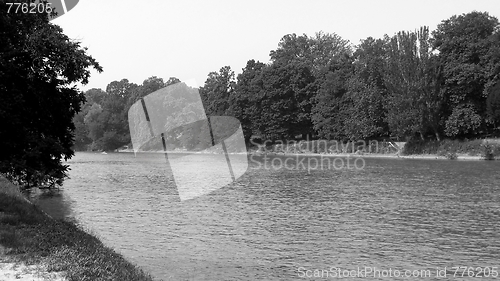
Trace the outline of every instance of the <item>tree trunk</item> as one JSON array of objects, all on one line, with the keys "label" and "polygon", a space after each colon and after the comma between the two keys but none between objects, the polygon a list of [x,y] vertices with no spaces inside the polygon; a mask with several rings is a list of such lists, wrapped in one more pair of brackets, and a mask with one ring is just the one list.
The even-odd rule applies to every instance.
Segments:
[{"label": "tree trunk", "polygon": [[438,131],[436,129],[435,134],[437,141],[441,141],[440,135]]}]

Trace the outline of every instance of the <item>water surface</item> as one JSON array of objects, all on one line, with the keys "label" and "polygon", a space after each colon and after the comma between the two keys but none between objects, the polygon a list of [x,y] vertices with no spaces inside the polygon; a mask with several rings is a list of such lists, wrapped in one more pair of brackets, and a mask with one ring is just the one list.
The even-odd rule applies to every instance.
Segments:
[{"label": "water surface", "polygon": [[[425,280],[444,280],[434,276],[436,268],[448,267],[448,279],[452,279],[454,266],[485,267],[500,266],[500,162],[392,159],[365,159],[365,169],[316,169],[310,170],[264,169],[262,157],[251,158],[249,171],[234,183],[207,195],[180,203],[173,179],[162,155],[135,158],[133,154],[125,153],[106,154],[78,153],[69,163],[71,179],[66,181],[61,193],[40,197],[38,202],[52,215],[74,218],[103,241],[159,279],[168,280],[303,280],[300,270],[329,270],[333,267],[349,270],[367,267],[404,270],[432,270],[432,277]],[[203,167],[210,164],[210,154],[193,169],[202,171]],[[388,280],[372,276],[366,280]],[[294,157],[288,164],[298,160]]]}]

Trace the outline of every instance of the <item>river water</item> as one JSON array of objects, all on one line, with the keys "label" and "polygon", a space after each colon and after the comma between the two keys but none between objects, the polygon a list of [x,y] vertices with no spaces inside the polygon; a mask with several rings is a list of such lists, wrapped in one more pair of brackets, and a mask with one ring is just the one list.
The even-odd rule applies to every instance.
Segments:
[{"label": "river water", "polygon": [[[53,216],[74,219],[112,248],[160,280],[333,280],[354,274],[367,280],[393,280],[396,273],[408,276],[403,280],[450,280],[464,273],[451,267],[473,267],[472,274],[491,277],[482,280],[500,280],[493,277],[495,271],[500,271],[500,161],[471,161],[384,159],[366,158],[356,166],[314,167],[305,170],[299,164],[317,158],[278,157],[269,159],[251,156],[247,173],[228,186],[191,200],[180,201],[173,178],[162,155],[135,158],[133,153],[111,153],[106,155],[91,153],[79,153],[67,163],[71,166],[70,177],[60,191],[38,195],[34,200]],[[190,170],[203,172],[203,167],[210,166],[212,156],[208,155]],[[275,166],[288,160],[288,166]]]}]

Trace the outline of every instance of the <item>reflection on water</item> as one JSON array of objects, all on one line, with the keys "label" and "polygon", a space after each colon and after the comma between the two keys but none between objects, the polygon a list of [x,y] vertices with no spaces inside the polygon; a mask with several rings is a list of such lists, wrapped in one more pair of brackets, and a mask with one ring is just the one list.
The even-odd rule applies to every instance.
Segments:
[{"label": "reflection on water", "polygon": [[[480,267],[497,266],[500,259],[500,162],[378,159],[366,159],[366,167],[362,170],[274,170],[263,170],[262,158],[251,158],[248,173],[229,186],[193,200],[180,202],[171,173],[163,155],[134,158],[133,154],[107,154],[78,153],[69,163],[72,169],[61,193],[41,194],[36,200],[47,212],[76,218],[85,228],[93,231],[107,244],[155,276],[165,280],[300,280],[298,268],[328,270],[334,267],[351,270],[367,266],[382,269],[428,269],[435,273],[436,267],[469,266]],[[211,156],[207,155],[206,165],[210,164]],[[384,280],[372,277],[368,280]]]},{"label": "reflection on water", "polygon": [[44,211],[49,215],[54,218],[60,219],[67,218],[72,218],[71,207],[72,202],[68,196],[64,196],[64,192],[60,189],[46,190],[30,189],[23,192],[27,198],[40,207]]}]

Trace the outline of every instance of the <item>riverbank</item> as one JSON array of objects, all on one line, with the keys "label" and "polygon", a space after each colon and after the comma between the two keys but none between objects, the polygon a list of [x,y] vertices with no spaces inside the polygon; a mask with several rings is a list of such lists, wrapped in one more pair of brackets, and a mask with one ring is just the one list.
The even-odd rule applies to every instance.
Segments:
[{"label": "riverbank", "polygon": [[[295,157],[300,156],[327,157],[341,157],[345,158],[349,157],[368,158],[381,158],[404,159],[414,159],[437,160],[487,160],[483,157],[478,155],[456,154],[454,158],[450,159],[450,157],[434,154],[422,154],[406,155],[394,154],[360,153],[335,153],[331,154],[319,153],[287,153],[289,152],[281,153],[283,152],[277,153],[271,152],[267,153],[249,152],[249,155],[254,155],[261,156],[268,155],[270,156],[274,155],[291,156]],[[496,157],[498,158],[488,160],[500,160],[500,158]]]},{"label": "riverbank", "polygon": [[381,158],[418,159],[479,160],[500,160],[500,139],[451,140],[447,139],[441,141],[429,140],[425,141],[415,140],[408,142],[376,141],[355,141],[343,142],[323,140],[305,141],[296,142],[292,141],[268,145],[255,146],[249,149],[249,153],[255,155],[317,156],[326,157],[348,157]]},{"label": "riverbank", "polygon": [[[261,152],[256,149],[247,151],[248,155],[262,156],[266,155],[270,156],[274,155],[291,156],[304,156],[327,157],[351,157],[374,158],[384,158],[407,159],[415,159],[438,160],[500,160],[500,156],[494,156],[493,158],[489,159],[481,155],[471,155],[464,153],[454,153],[432,154],[416,154],[404,155],[400,153],[325,153],[303,152],[299,153],[295,152],[275,152],[271,151],[267,152]],[[185,154],[192,154],[187,152],[172,151],[167,154],[176,154],[180,155]],[[149,152],[144,152],[142,153],[164,154],[164,151],[151,151]],[[119,151],[117,153],[133,153],[133,151]],[[217,153],[205,153],[209,155]]]},{"label": "riverbank", "polygon": [[152,277],[144,272],[138,267],[127,261],[124,257],[105,246],[99,239],[83,230],[73,222],[53,219],[23,197],[16,187],[0,176],[0,280],[58,280],[128,280],[153,281]]},{"label": "riverbank", "polygon": [[[342,142],[333,140],[293,141],[278,141],[272,144],[270,143],[257,144],[252,142],[253,145],[247,148],[247,153],[251,155],[277,155],[298,156],[345,157],[381,158],[419,159],[478,160],[500,160],[500,139],[488,139],[456,140],[446,139],[438,141],[436,140],[417,140],[413,139],[408,142],[378,141],[374,140],[368,141],[352,141]],[[168,154],[188,154],[201,152],[191,152],[179,150],[165,152]],[[216,150],[203,152],[207,154],[219,154],[223,152]],[[115,152],[133,152],[132,148],[125,150],[118,150]],[[163,151],[150,151],[149,153],[166,153]]]}]

